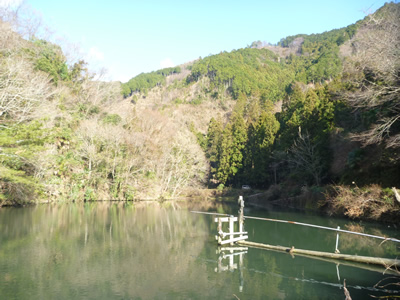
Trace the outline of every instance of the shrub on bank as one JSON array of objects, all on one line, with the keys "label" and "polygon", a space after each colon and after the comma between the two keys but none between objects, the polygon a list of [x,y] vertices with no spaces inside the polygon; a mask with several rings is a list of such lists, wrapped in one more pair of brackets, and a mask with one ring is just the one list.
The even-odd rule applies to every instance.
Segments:
[{"label": "shrub on bank", "polygon": [[373,184],[368,186],[360,187],[353,183],[353,186],[336,185],[327,195],[328,212],[332,215],[343,214],[348,217],[354,219],[366,219],[393,222],[399,222],[400,210],[400,205],[396,200],[393,191],[390,189],[382,189],[378,184]]}]

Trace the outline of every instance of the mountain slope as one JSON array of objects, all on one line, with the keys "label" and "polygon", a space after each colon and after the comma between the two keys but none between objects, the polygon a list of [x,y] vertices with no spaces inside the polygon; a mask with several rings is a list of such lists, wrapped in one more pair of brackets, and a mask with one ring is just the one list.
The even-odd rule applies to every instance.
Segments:
[{"label": "mountain slope", "polygon": [[[282,39],[279,46],[251,47],[213,55],[176,67],[139,75],[126,83],[108,83],[93,79],[95,75],[88,71],[84,60],[69,64],[58,46],[41,40],[26,41],[11,31],[10,26],[1,23],[0,56],[2,105],[0,119],[0,186],[1,192],[0,205],[23,203],[36,200],[65,201],[166,198],[189,193],[190,189],[231,186],[236,188],[246,183],[259,188],[274,187],[273,197],[292,197],[312,188],[320,192],[323,186],[330,183],[349,184],[355,180],[360,186],[375,183],[388,187],[399,183],[398,136],[399,129],[398,110],[398,30],[399,3],[386,5],[374,15],[347,27],[315,35],[299,35]],[[384,49],[377,39],[370,37],[381,37],[386,42]],[[374,140],[364,138],[371,135],[380,138]]]}]

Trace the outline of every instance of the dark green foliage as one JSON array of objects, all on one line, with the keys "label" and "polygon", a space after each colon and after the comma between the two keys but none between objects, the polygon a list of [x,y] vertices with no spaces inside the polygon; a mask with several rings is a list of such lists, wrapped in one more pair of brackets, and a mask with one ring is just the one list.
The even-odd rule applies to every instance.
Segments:
[{"label": "dark green foliage", "polygon": [[232,126],[228,126],[228,129],[226,133],[231,135],[231,147],[228,173],[229,175],[228,179],[232,182],[235,176],[243,166],[243,154],[245,146],[247,142],[247,126],[243,117],[244,113],[244,102],[246,100],[243,96],[243,99],[239,99],[233,112],[230,122]]},{"label": "dark green foliage", "polygon": [[154,72],[150,73],[143,73],[137,76],[130,80],[125,84],[121,85],[123,86],[123,94],[125,98],[135,92],[140,92],[145,93],[150,89],[165,82],[165,78],[163,75]]},{"label": "dark green foliage", "polygon": [[240,186],[242,184],[250,184],[255,187],[266,187],[275,182],[278,177],[282,180],[290,178],[311,184],[321,184],[322,180],[328,177],[328,171],[331,160],[331,154],[329,142],[330,133],[334,127],[334,119],[335,103],[330,98],[327,85],[318,85],[313,89],[301,84],[293,84],[287,89],[288,95],[282,107],[283,111],[278,115],[274,114],[272,103],[257,98],[247,99],[244,95],[240,96],[231,115],[230,119],[223,129],[222,123],[212,119],[207,136],[207,155],[211,164],[211,177],[216,184]]},{"label": "dark green foliage", "polygon": [[128,82],[121,85],[122,90],[121,93],[125,98],[133,94],[138,92],[146,94],[150,89],[156,86],[164,84],[167,76],[181,72],[181,67],[174,67],[172,68],[166,68],[156,71],[149,73],[142,73],[135,77],[129,80]]},{"label": "dark green foliage", "polygon": [[295,39],[302,38],[304,39],[304,42],[315,43],[327,42],[331,44],[335,44],[339,46],[345,42],[353,37],[357,30],[359,25],[359,22],[340,29],[336,29],[319,34],[313,34],[309,35],[303,34],[298,34],[293,36],[289,36],[285,38],[282,38],[278,44],[282,47],[288,47],[292,44]]},{"label": "dark green foliage", "polygon": [[347,162],[348,167],[352,169],[361,167],[360,164],[363,160],[365,155],[363,149],[360,149],[358,148],[349,153],[348,157]]},{"label": "dark green foliage", "polygon": [[222,137],[223,127],[222,122],[218,121],[213,118],[210,121],[207,134],[207,146],[206,155],[209,160],[211,168],[211,174],[215,174],[216,173],[220,158],[219,153],[219,149]]},{"label": "dark green foliage", "polygon": [[0,207],[2,204],[2,200],[6,199],[12,202],[5,202],[5,204],[22,204],[35,198],[42,188],[35,175],[37,171],[36,160],[37,153],[43,150],[45,143],[52,141],[48,130],[42,128],[42,124],[37,121],[24,124],[17,124],[10,128],[6,128],[0,127],[0,143],[2,146],[0,149],[0,194],[5,195],[0,197]]},{"label": "dark green foliage", "polygon": [[247,142],[247,125],[243,117],[244,115],[244,108],[247,100],[242,94],[236,104],[229,122],[225,127],[219,139],[216,138],[217,146],[211,145],[212,147],[217,149],[218,155],[217,153],[218,160],[216,164],[216,170],[214,176],[217,182],[224,184],[239,184],[237,175],[243,166],[243,155],[245,146]]},{"label": "dark green foliage", "polygon": [[339,57],[339,46],[354,36],[359,26],[359,22],[340,29],[336,29],[319,34],[312,34],[310,35],[300,34],[293,36],[289,36],[281,40],[278,44],[283,47],[292,47],[296,42],[300,48],[301,57],[291,54],[288,58],[287,63],[291,65],[296,75],[296,80],[305,83],[314,82],[321,82],[334,78],[340,74],[342,69],[342,63]]},{"label": "dark green foliage", "polygon": [[221,121],[217,121],[213,118],[211,119],[207,135],[207,148],[206,155],[210,162],[211,168],[211,178],[213,183],[222,184],[231,183],[233,180],[235,175],[241,167],[243,157],[242,156],[242,150],[244,147],[246,140],[244,119],[239,115],[237,115],[223,128]]},{"label": "dark green foliage", "polygon": [[224,52],[220,54],[207,57],[199,60],[193,65],[191,74],[187,77],[187,82],[197,81],[202,76],[207,76],[210,80],[210,91],[227,90],[236,100],[242,92],[246,96],[264,94],[266,98],[272,101],[277,101],[285,96],[285,87],[294,79],[294,72],[283,64],[278,62],[278,58],[272,51],[265,49],[255,49],[247,48],[229,52],[231,53]]},{"label": "dark green foliage", "polygon": [[[301,35],[287,39],[291,41],[300,37],[303,39],[300,46],[302,56],[291,54],[285,59],[280,60],[274,53],[266,49],[259,49],[249,48],[236,50],[229,53],[225,52],[198,60],[193,66],[191,74],[187,78],[188,83],[199,80],[200,77],[207,76],[210,80],[210,92],[218,94],[221,90],[230,93],[236,100],[241,92],[247,96],[258,96],[262,95],[265,99],[275,102],[282,99],[286,96],[286,92],[291,82],[298,81],[305,83],[313,83],[322,82],[333,79],[341,73],[342,67],[342,62],[339,56],[339,48],[337,42],[331,42],[329,38],[324,35],[308,36]],[[342,31],[335,33],[340,35]]]},{"label": "dark green foliage", "polygon": [[261,113],[261,114],[256,122],[250,124],[248,128],[248,141],[245,148],[244,160],[242,174],[242,182],[246,182],[254,186],[265,186],[269,178],[269,163],[272,161],[271,156],[273,147],[277,132],[278,132],[280,125],[271,110],[268,110]]},{"label": "dark green foliage", "polygon": [[165,77],[170,75],[175,74],[181,73],[181,69],[178,65],[178,67],[174,67],[166,68],[156,71],[156,73],[161,75],[165,76]]},{"label": "dark green foliage", "polygon": [[[300,84],[294,84],[292,87],[288,97],[283,104],[284,111],[280,114],[281,130],[281,142],[284,147],[289,148],[293,141],[297,137],[299,128],[306,131],[317,140],[322,139],[333,129],[334,123],[334,114],[335,102],[333,102],[327,94],[326,90],[326,86],[317,85],[315,89],[308,89]],[[307,90],[303,92],[302,87]]]},{"label": "dark green foliage", "polygon": [[57,45],[51,43],[44,40],[38,40],[40,39],[34,41],[34,45],[35,45],[37,49],[37,53],[34,59],[34,64],[36,69],[43,71],[49,74],[53,82],[57,85],[60,80],[64,81],[68,81],[71,77],[66,61],[66,59],[62,52],[61,48]]},{"label": "dark green foliage", "polygon": [[[280,121],[281,125],[279,143],[277,150],[284,151],[289,153],[288,161],[290,161],[297,170],[297,177],[311,184],[320,184],[320,180],[328,176],[329,165],[332,159],[329,144],[329,139],[330,133],[334,127],[334,113],[336,103],[329,96],[326,86],[317,85],[315,89],[306,88],[300,84],[295,84],[292,87],[287,100],[284,102],[283,111],[280,115]],[[299,168],[301,159],[308,161],[307,166],[310,166],[308,169],[304,167]],[[311,168],[312,164],[316,164],[318,161],[321,169]],[[306,179],[310,176],[309,180]]]},{"label": "dark green foliage", "polygon": [[339,48],[336,44],[327,42],[311,42],[305,41],[302,45],[302,55],[298,56],[291,54],[287,60],[287,64],[292,68],[295,73],[295,80],[305,83],[311,83],[321,82],[335,78],[341,73],[342,67],[342,62],[339,56]]},{"label": "dark green foliage", "polygon": [[38,39],[34,39],[30,48],[23,49],[24,51],[33,62],[35,70],[39,70],[49,74],[51,81],[56,85],[62,82],[79,89],[79,85],[83,80],[88,79],[88,71],[87,64],[83,59],[76,62],[71,66],[67,65],[67,60],[62,51],[61,47],[45,40]]},{"label": "dark green foliage", "polygon": [[209,158],[211,166],[211,176],[213,183],[227,185],[232,185],[239,186],[243,183],[261,186],[266,184],[268,174],[268,161],[279,125],[272,112],[270,106],[268,111],[261,111],[255,112],[255,108],[262,106],[253,105],[252,111],[246,110],[248,100],[243,94],[238,99],[231,117],[224,129],[220,121],[211,119],[207,136],[207,157]]},{"label": "dark green foliage", "polygon": [[217,146],[218,152],[218,158],[216,171],[213,175],[218,183],[225,185],[228,181],[228,178],[231,176],[230,171],[230,163],[232,148],[232,137],[231,139],[232,131],[231,125],[229,122],[224,129],[222,133],[220,141]]},{"label": "dark green foliage", "polygon": [[131,94],[131,90],[128,84],[121,84],[121,93],[125,98],[129,96]]}]

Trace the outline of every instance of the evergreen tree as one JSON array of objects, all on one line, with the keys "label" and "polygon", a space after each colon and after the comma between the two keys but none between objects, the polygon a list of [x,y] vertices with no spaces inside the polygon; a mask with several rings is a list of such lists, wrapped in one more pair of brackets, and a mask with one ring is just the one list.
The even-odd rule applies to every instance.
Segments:
[{"label": "evergreen tree", "polygon": [[217,164],[217,168],[215,176],[216,180],[220,183],[224,185],[226,184],[230,176],[231,169],[230,162],[231,164],[232,146],[232,127],[229,122],[225,127],[222,134],[221,140],[218,147],[218,153],[219,163]]},{"label": "evergreen tree", "polygon": [[244,178],[248,178],[248,179],[252,185],[261,186],[266,185],[268,177],[268,166],[270,162],[270,156],[277,132],[278,132],[280,125],[276,119],[271,109],[262,112],[257,122],[250,125],[248,129],[248,142],[245,151],[246,156],[244,160]]},{"label": "evergreen tree", "polygon": [[213,118],[210,121],[207,134],[207,150],[206,155],[209,160],[210,164],[210,172],[212,177],[215,177],[218,168],[219,160],[219,150],[223,131],[222,127],[222,123],[219,119],[218,121]]},{"label": "evergreen tree", "polygon": [[234,113],[233,117],[231,121],[232,123],[232,135],[231,137],[232,141],[230,163],[229,179],[234,183],[237,184],[237,180],[235,180],[235,176],[242,167],[243,165],[243,153],[247,140],[247,128],[242,114]]}]

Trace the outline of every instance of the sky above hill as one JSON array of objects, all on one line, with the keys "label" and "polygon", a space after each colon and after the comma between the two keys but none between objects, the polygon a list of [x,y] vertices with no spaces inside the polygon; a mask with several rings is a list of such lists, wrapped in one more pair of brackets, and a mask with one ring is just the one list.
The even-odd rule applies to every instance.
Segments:
[{"label": "sky above hill", "polygon": [[[97,69],[102,67],[107,68],[110,80],[119,80],[125,82],[140,73],[153,71],[161,68],[174,66],[223,51],[243,48],[255,41],[260,40],[275,44],[281,39],[289,35],[319,33],[352,24],[381,7],[386,2],[381,0],[340,0],[332,1],[310,0],[284,0],[280,1],[258,0],[204,0],[200,1],[182,0],[56,0],[25,0],[25,2],[51,31],[51,40],[56,41],[68,40],[70,44],[78,44],[82,55],[92,68]],[[0,5],[18,4],[22,0],[0,0]]]}]

